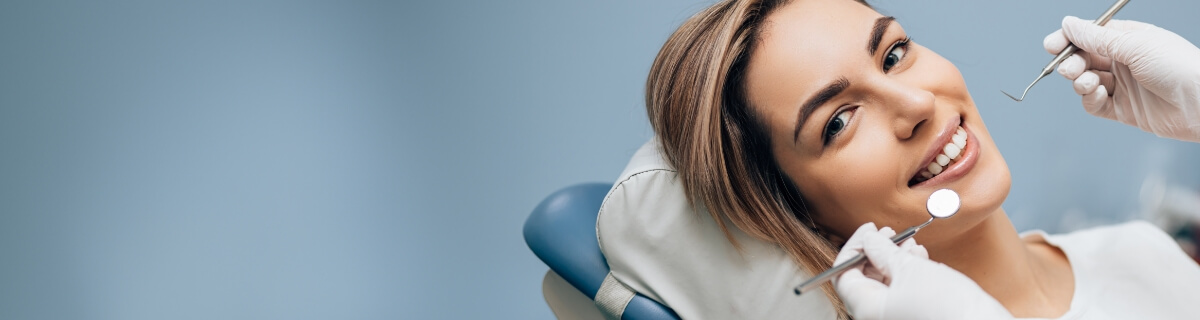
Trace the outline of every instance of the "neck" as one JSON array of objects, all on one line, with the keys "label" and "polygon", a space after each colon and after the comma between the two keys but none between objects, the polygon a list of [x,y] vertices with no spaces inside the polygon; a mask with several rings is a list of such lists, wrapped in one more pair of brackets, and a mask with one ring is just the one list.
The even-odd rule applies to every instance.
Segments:
[{"label": "neck", "polygon": [[[928,248],[931,259],[945,264],[969,277],[1017,317],[1057,317],[1068,311],[1073,291],[1073,280],[1064,255],[1060,262],[1055,256],[1044,254],[1049,250],[1031,249],[1031,245],[1022,240],[1002,209],[998,209],[981,223],[951,241]],[[1058,249],[1050,249],[1060,255]]]}]

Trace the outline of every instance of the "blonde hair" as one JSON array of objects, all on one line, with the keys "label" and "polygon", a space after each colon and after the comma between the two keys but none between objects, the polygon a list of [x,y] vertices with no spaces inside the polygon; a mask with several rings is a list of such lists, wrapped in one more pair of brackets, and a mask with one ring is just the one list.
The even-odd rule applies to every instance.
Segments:
[{"label": "blonde hair", "polygon": [[[819,228],[812,219],[798,190],[776,163],[770,147],[770,136],[745,97],[743,78],[752,52],[759,41],[765,19],[770,13],[791,0],[725,0],[692,16],[671,35],[658,54],[651,68],[646,85],[646,105],[650,122],[662,146],[667,160],[677,171],[689,200],[695,205],[706,207],[731,242],[737,245],[726,224],[726,218],[739,229],[756,238],[776,244],[788,253],[798,265],[815,274],[830,267],[839,249],[818,232]],[[843,320],[848,318],[847,311],[829,283],[821,287]]]}]

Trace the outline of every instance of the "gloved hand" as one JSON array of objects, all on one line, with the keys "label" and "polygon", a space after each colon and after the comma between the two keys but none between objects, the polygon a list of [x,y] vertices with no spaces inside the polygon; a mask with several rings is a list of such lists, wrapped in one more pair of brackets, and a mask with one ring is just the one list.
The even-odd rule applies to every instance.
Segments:
[{"label": "gloved hand", "polygon": [[1097,26],[1091,21],[1069,16],[1063,19],[1062,28],[1044,38],[1044,49],[1053,54],[1061,53],[1069,41],[1082,50],[1059,65],[1058,72],[1073,82],[1076,93],[1080,94],[1086,111],[1094,115],[1126,123],[1163,137],[1200,142],[1200,49],[1177,34],[1150,24],[1125,20],[1111,20],[1104,26]]},{"label": "gloved hand", "polygon": [[872,320],[893,319],[1013,319],[1012,315],[999,303],[968,277],[942,264],[928,260],[927,250],[910,239],[897,246],[888,239],[896,233],[887,227],[877,231],[873,222],[862,226],[849,238],[837,257],[835,265],[851,258],[858,253],[865,252],[870,262],[859,267],[850,269],[835,279],[835,288],[851,315],[856,319]]}]

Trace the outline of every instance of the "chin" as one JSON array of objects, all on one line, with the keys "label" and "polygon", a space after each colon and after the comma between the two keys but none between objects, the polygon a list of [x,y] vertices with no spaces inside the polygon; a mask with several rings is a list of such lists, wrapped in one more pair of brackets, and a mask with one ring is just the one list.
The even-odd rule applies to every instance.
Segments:
[{"label": "chin", "polygon": [[981,145],[983,153],[975,170],[961,180],[958,185],[950,187],[958,193],[962,201],[960,211],[953,217],[947,220],[945,225],[953,228],[943,228],[943,231],[956,230],[951,233],[961,233],[972,229],[995,214],[1003,215],[1001,208],[1009,193],[1011,186],[1011,175],[1006,163],[995,145],[988,139]]},{"label": "chin", "polygon": [[1007,197],[1011,187],[1011,177],[1008,167],[1002,158],[998,156],[990,159],[987,170],[978,171],[979,176],[966,182],[959,192],[963,202],[962,209],[968,212],[987,214],[998,211]]},{"label": "chin", "polygon": [[1011,186],[1011,177],[1009,169],[1005,161],[977,113],[969,112],[963,116],[962,126],[970,135],[968,144],[974,144],[976,150],[970,150],[969,145],[963,152],[969,159],[960,164],[952,164],[947,168],[949,175],[943,179],[938,176],[913,187],[930,193],[935,189],[948,188],[958,193],[962,201],[960,211],[949,219],[931,225],[928,234],[917,242],[924,244],[935,244],[944,241],[962,240],[962,236],[974,229],[990,218],[1004,214],[1001,208],[1009,193]]}]

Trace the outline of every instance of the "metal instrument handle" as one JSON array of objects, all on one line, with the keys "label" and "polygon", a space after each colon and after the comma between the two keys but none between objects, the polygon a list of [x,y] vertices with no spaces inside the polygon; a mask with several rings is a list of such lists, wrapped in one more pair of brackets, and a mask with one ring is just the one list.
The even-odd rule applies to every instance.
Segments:
[{"label": "metal instrument handle", "polygon": [[[812,288],[832,279],[833,277],[842,273],[847,269],[858,266],[866,261],[866,256],[861,253],[854,257],[817,275],[794,288],[794,294],[799,295],[803,292],[807,292]],[[926,226],[933,221],[933,217],[930,220],[920,225],[909,228],[895,235],[891,239],[896,245],[914,236],[918,230]]]}]

